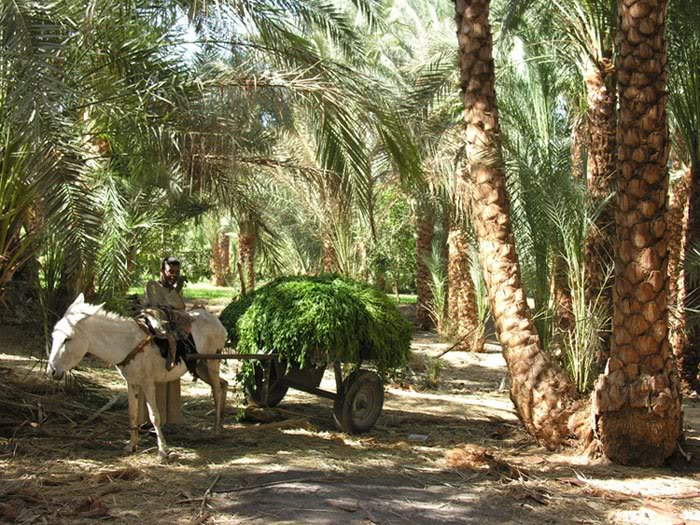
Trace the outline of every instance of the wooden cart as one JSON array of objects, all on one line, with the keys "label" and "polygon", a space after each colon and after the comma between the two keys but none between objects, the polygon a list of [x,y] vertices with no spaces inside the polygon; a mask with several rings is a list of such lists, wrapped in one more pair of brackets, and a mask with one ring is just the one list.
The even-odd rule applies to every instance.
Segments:
[{"label": "wooden cart", "polygon": [[374,426],[382,410],[384,398],[383,382],[379,375],[369,370],[358,369],[343,378],[341,362],[337,360],[333,363],[335,375],[336,392],[319,389],[326,366],[311,366],[302,368],[279,358],[274,354],[249,354],[223,353],[221,354],[193,354],[186,358],[190,360],[209,359],[225,360],[230,359],[258,361],[254,364],[254,373],[245,385],[245,390],[249,403],[263,407],[275,407],[281,402],[290,388],[333,400],[334,404],[333,411],[335,423],[339,430],[352,434],[366,432]]}]

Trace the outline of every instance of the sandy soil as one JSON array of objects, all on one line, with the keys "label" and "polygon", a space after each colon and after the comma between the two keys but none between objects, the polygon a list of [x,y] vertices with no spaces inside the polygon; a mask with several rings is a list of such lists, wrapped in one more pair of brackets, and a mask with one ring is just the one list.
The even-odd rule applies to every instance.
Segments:
[{"label": "sandy soil", "polygon": [[[452,352],[444,356],[435,388],[428,388],[432,359],[447,347],[430,334],[418,333],[414,341],[413,374],[387,387],[384,410],[375,428],[368,434],[353,437],[335,431],[330,401],[291,390],[279,409],[264,413],[273,420],[267,423],[235,422],[237,393],[232,391],[225,431],[217,436],[212,432],[213,408],[207,385],[183,379],[184,423],[165,432],[177,457],[166,464],[157,461],[154,437],[145,434],[140,452],[128,456],[121,452],[128,430],[125,389],[115,370],[87,358],[69,383],[47,383],[41,374],[43,349],[25,332],[0,326],[0,523],[91,523],[98,521],[123,524],[160,523],[186,524],[281,523],[428,523],[615,523],[662,524],[700,523],[700,470],[698,462],[676,461],[665,469],[622,468],[571,453],[549,453],[536,445],[520,427],[506,392],[504,361],[495,346],[483,354]],[[686,400],[687,452],[700,454],[700,403]],[[323,387],[334,389],[332,377],[327,372]],[[233,369],[229,366],[224,374],[233,385]],[[95,416],[112,399],[111,407]]]}]

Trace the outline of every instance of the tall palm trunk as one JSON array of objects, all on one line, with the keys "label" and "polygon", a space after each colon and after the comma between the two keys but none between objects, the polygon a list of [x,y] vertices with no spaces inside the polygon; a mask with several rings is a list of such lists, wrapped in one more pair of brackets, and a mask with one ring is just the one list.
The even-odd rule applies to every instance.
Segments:
[{"label": "tall palm trunk", "polygon": [[692,381],[688,382],[683,373],[683,351],[687,346],[686,320],[685,315],[685,278],[684,265],[687,229],[688,225],[688,207],[690,187],[691,170],[687,169],[685,176],[673,186],[668,216],[669,233],[669,261],[668,265],[669,283],[669,294],[668,298],[669,310],[669,338],[672,351],[679,365],[683,386],[685,390],[691,389]]},{"label": "tall palm trunk", "polygon": [[[688,389],[700,392],[700,381],[698,381],[698,368],[700,361],[700,328],[696,325],[688,328],[686,335],[687,339],[676,354],[681,376]],[[700,159],[691,158],[690,178],[689,183],[690,190],[688,198],[687,225],[684,245],[686,257],[689,251],[700,242]],[[690,309],[695,310],[700,309],[700,292],[690,280],[690,276],[688,272],[684,276],[684,310]]]},{"label": "tall palm trunk", "polygon": [[457,337],[461,339],[459,347],[471,351],[484,352],[484,337],[479,323],[476,296],[470,270],[469,245],[466,233],[456,225],[452,225],[448,238],[448,314],[456,329]]},{"label": "tall palm trunk", "polygon": [[334,243],[333,236],[328,226],[324,224],[321,234],[321,243],[323,264],[324,272],[329,273],[338,271],[338,261]]},{"label": "tall palm trunk", "polygon": [[255,286],[255,267],[254,267],[256,235],[256,227],[254,222],[251,217],[244,216],[239,221],[238,248],[238,257],[245,279],[245,284],[246,292],[252,291]]},{"label": "tall palm trunk", "polygon": [[582,118],[576,120],[573,126],[572,133],[571,155],[572,167],[572,176],[577,179],[583,179],[584,175],[584,171],[588,141],[587,132],[588,124],[586,120]]},{"label": "tall palm trunk", "polygon": [[227,276],[229,272],[230,259],[229,238],[224,232],[216,231],[211,239],[211,256],[210,265],[214,279],[215,286],[225,286]]},{"label": "tall palm trunk", "polygon": [[619,183],[617,195],[613,332],[610,358],[595,387],[594,410],[597,417],[597,428],[604,452],[612,460],[624,464],[659,465],[675,451],[680,432],[681,399],[677,374],[669,348],[667,297],[668,229],[666,223],[666,196],[668,184],[668,127],[666,107],[667,54],[665,34],[666,0],[618,0],[619,27],[621,40],[618,58],[618,78],[620,90],[620,106],[618,136]]},{"label": "tall palm trunk", "polygon": [[456,16],[462,93],[465,111],[467,152],[473,184],[473,218],[478,237],[480,258],[500,341],[511,378],[510,396],[525,427],[540,443],[550,448],[557,448],[571,432],[569,426],[580,407],[576,388],[562,371],[555,366],[544,352],[534,326],[521,282],[520,269],[516,253],[505,181],[505,172],[501,154],[500,134],[496,101],[494,64],[492,57],[492,38],[488,19],[489,11],[489,0],[456,0]]},{"label": "tall palm trunk", "polygon": [[[600,63],[592,67],[585,79],[587,93],[588,115],[588,151],[587,182],[589,197],[598,204],[608,198],[614,190],[614,176],[616,168],[616,114],[615,77],[609,60],[603,59]],[[588,301],[597,303],[596,311],[612,312],[612,290],[611,283],[605,281],[613,264],[613,240],[615,231],[613,205],[607,204],[593,224],[585,245],[587,294]],[[609,335],[610,325],[605,324],[602,333],[601,355],[597,357],[600,364],[605,364],[609,353]]]},{"label": "tall palm trunk", "polygon": [[433,327],[433,323],[430,314],[430,306],[433,296],[430,285],[431,275],[425,260],[431,256],[432,250],[432,242],[434,234],[434,212],[423,205],[419,205],[417,211],[417,220],[416,267],[417,265],[416,278],[417,299],[416,308],[416,324],[419,329],[423,330],[427,330]]}]

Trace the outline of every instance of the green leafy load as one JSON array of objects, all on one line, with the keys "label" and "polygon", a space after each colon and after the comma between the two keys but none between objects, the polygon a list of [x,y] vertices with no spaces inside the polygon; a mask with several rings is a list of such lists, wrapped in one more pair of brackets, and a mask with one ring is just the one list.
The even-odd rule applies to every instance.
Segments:
[{"label": "green leafy load", "polygon": [[274,353],[301,366],[332,363],[336,358],[346,363],[358,363],[360,359],[372,361],[379,371],[399,368],[407,363],[413,328],[400,314],[396,307],[383,292],[374,287],[335,275],[324,275],[317,277],[298,276],[280,278],[229,304],[220,315],[220,320],[227,329],[231,343],[242,353]]}]

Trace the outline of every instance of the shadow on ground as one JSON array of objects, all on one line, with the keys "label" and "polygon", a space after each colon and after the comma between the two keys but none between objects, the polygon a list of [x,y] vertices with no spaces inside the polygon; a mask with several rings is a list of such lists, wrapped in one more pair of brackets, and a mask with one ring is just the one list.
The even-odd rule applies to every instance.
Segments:
[{"label": "shadow on ground", "polygon": [[[211,431],[213,418],[208,386],[183,381],[184,423],[165,431],[177,457],[165,465],[156,460],[154,437],[144,434],[140,453],[126,456],[120,452],[128,433],[124,387],[114,370],[88,362],[76,375],[80,384],[69,388],[45,382],[36,360],[31,359],[21,337],[3,335],[0,339],[15,346],[0,350],[0,523],[92,523],[99,518],[114,523],[199,523],[209,513],[208,523],[417,523],[482,523],[692,523],[700,488],[699,463],[674,463],[666,469],[625,468],[592,461],[571,452],[554,454],[539,448],[521,428],[502,384],[503,360],[497,352],[479,354],[447,353],[437,389],[424,389],[420,374],[412,384],[393,385],[387,392],[384,412],[375,428],[367,434],[351,436],[336,431],[330,401],[292,391],[268,423],[234,423],[234,405],[230,405],[226,428],[220,436]],[[686,401],[687,449],[697,456],[700,413],[698,401]],[[432,358],[449,347],[428,334],[417,334],[415,353]],[[463,451],[465,460],[453,461],[454,453]],[[107,410],[98,411],[116,397],[117,401]]]}]

